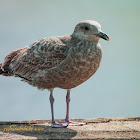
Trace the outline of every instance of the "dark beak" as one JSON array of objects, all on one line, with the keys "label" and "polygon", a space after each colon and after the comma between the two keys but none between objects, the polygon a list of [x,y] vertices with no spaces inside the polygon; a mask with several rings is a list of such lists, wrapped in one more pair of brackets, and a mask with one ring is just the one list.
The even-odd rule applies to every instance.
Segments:
[{"label": "dark beak", "polygon": [[109,37],[104,33],[102,32],[100,32],[96,35],[103,39],[109,41]]}]

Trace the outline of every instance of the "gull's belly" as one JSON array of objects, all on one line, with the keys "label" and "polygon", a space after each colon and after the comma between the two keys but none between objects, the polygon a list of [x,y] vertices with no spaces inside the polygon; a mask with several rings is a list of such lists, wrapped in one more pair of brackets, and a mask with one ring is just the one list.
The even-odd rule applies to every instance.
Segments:
[{"label": "gull's belly", "polygon": [[87,61],[85,65],[81,65],[74,67],[69,68],[69,69],[65,74],[65,76],[61,79],[63,80],[59,83],[58,87],[66,89],[70,89],[75,87],[81,84],[90,78],[97,70],[100,64],[100,62],[95,62],[89,63]]},{"label": "gull's belly", "polygon": [[[54,88],[58,87],[64,89],[70,89],[75,87],[81,84],[90,78],[97,70],[100,64],[100,59],[97,60],[99,61],[94,61],[90,62],[86,61],[84,64],[82,61],[80,65],[79,61],[76,65],[66,65],[62,68],[64,69],[56,68],[52,69],[48,71],[46,72],[48,73],[43,74],[36,79],[35,80],[35,85],[33,86],[36,86],[41,89],[47,89]],[[38,80],[39,78],[39,82]]]}]

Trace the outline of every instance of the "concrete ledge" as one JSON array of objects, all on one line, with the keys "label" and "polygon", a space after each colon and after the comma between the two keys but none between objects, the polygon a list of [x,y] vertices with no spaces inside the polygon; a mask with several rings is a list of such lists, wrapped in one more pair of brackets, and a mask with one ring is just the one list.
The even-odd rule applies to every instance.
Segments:
[{"label": "concrete ledge", "polygon": [[[0,122],[0,139],[114,139],[119,140],[126,139],[140,139],[140,117],[135,117],[137,118],[109,118],[89,119],[72,119],[72,121],[76,121],[85,122],[87,123],[87,125],[79,126],[69,126],[66,128],[51,128],[50,124],[51,120],[41,120],[21,121]],[[56,121],[62,123],[62,120],[58,120]]]}]

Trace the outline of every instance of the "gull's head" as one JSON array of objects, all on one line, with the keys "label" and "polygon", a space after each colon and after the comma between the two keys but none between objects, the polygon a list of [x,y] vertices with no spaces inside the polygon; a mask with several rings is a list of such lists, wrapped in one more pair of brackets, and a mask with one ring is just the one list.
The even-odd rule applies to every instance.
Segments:
[{"label": "gull's head", "polygon": [[85,20],[87,21],[83,21],[77,24],[74,30],[73,35],[75,37],[79,39],[82,39],[91,41],[95,41],[95,42],[99,40],[101,38],[105,39],[105,40],[109,41],[109,37],[104,33],[101,31],[101,26],[98,22],[91,20]]}]

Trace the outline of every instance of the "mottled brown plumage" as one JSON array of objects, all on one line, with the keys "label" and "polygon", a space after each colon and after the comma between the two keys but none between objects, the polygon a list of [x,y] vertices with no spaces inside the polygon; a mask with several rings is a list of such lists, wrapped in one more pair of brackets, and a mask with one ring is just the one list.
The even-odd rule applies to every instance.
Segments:
[{"label": "mottled brown plumage", "polygon": [[107,35],[101,32],[101,27],[97,22],[93,21],[83,21],[76,25],[75,29],[72,35],[69,35],[57,37],[49,37],[41,39],[35,42],[28,47],[14,51],[13,51],[6,57],[4,61],[1,65],[1,70],[4,72],[0,72],[5,76],[14,76],[22,78],[22,80],[28,82],[30,85],[38,87],[40,89],[47,89],[51,90],[57,87],[64,89],[70,89],[75,87],[86,81],[88,79],[94,74],[99,67],[102,55],[101,45],[98,42],[99,38],[104,38],[102,39],[108,40],[109,39]]}]

